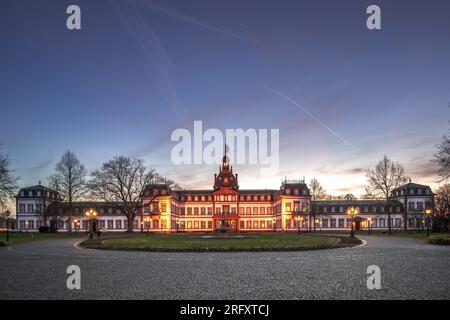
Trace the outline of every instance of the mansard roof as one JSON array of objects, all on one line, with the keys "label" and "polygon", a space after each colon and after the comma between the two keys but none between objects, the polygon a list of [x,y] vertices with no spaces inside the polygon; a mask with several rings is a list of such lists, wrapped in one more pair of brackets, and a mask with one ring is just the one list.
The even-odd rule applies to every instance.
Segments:
[{"label": "mansard roof", "polygon": [[237,192],[239,192],[239,194],[274,194],[278,192],[279,192],[279,190],[267,189],[241,189]]},{"label": "mansard roof", "polygon": [[[315,201],[316,204],[320,206],[320,205],[327,206],[365,206],[384,205],[386,201],[379,199],[373,199],[365,200],[367,199],[362,199],[360,200],[319,200]],[[396,205],[401,205],[401,202],[400,202],[396,200],[390,200],[391,204]]]},{"label": "mansard roof", "polygon": [[174,192],[178,194],[179,195],[196,195],[207,194],[211,194],[216,191],[212,190],[179,190]]},{"label": "mansard roof", "polygon": [[[402,190],[408,190],[406,191],[417,189],[427,190],[428,191],[428,195],[432,195],[433,194],[431,189],[428,185],[424,185],[411,182],[411,179],[409,182],[393,190],[392,193],[395,195],[396,192]],[[423,195],[425,195],[424,193]]]},{"label": "mansard roof", "polygon": [[20,198],[24,197],[28,198],[30,197],[28,194],[20,195],[24,192],[28,192],[32,190],[33,194],[31,197],[37,197],[41,198],[47,196],[44,194],[38,196],[36,192],[39,191],[49,192],[51,198],[55,198],[60,195],[57,191],[51,188],[39,184],[37,185],[21,188],[15,197]]},{"label": "mansard roof", "polygon": [[[72,202],[72,207],[75,208],[89,208],[110,207],[114,207],[116,204],[121,206],[124,204],[121,202],[116,202],[96,201],[78,201],[76,202]],[[60,202],[54,202],[49,205],[49,207],[55,207],[68,208],[70,204],[69,203],[69,202],[62,201]]]}]

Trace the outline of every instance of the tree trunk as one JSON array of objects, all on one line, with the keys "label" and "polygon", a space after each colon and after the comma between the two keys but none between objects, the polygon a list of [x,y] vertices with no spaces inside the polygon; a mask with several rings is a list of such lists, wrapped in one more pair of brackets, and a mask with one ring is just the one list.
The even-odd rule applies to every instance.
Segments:
[{"label": "tree trunk", "polygon": [[127,228],[127,232],[132,233],[133,231],[133,227],[134,215],[128,214],[127,216],[128,224]]},{"label": "tree trunk", "polygon": [[69,211],[67,225],[67,232],[70,234],[72,231],[72,206],[70,203],[69,207]]},{"label": "tree trunk", "polygon": [[391,217],[390,206],[389,208],[390,204],[390,199],[388,198],[386,198],[386,205],[385,212],[389,213],[388,214],[388,234],[391,234]]}]

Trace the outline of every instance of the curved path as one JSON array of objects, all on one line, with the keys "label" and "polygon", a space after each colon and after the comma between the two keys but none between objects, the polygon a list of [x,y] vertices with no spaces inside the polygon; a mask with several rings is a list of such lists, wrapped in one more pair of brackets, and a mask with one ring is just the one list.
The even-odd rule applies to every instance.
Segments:
[{"label": "curved path", "polygon": [[[0,299],[293,299],[450,299],[450,246],[429,245],[414,239],[363,236],[368,244],[362,247],[311,251],[291,252],[200,253],[164,253],[108,251],[74,248],[75,239],[38,241],[0,249]],[[78,265],[81,269],[81,290],[68,290],[66,286],[67,275],[66,270],[69,265]],[[368,290],[366,285],[368,265],[378,265],[381,269],[381,290]]]}]

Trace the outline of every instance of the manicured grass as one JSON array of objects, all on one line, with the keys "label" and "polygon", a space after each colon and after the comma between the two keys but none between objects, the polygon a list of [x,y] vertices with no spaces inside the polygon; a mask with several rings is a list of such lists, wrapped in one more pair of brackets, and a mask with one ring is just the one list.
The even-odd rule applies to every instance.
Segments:
[{"label": "manicured grass", "polygon": [[[237,238],[235,234],[230,234],[222,237],[217,234],[207,234],[203,235],[197,234],[152,234],[148,236],[144,235],[109,238],[100,238],[83,242],[83,246],[89,248],[116,250],[166,251],[233,251],[296,250],[309,250],[342,247],[356,245],[361,242],[357,239],[350,239],[344,236],[328,236],[305,234],[239,234]],[[202,236],[212,237],[214,238],[202,238]]]},{"label": "manicured grass", "polygon": [[[0,245],[14,245],[32,241],[67,238],[74,237],[75,239],[75,235],[70,236],[70,235],[64,232],[62,233],[50,233],[28,232],[11,232],[9,242],[10,243],[6,242],[6,232],[0,232]],[[85,236],[80,234],[79,237],[81,239]]]}]

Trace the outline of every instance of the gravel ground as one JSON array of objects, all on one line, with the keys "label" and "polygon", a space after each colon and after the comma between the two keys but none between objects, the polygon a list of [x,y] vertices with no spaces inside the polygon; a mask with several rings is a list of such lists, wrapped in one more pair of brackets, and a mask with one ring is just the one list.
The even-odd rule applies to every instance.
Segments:
[{"label": "gravel ground", "polygon": [[[173,253],[106,251],[76,248],[74,239],[65,239],[38,241],[0,249],[0,299],[450,299],[450,247],[432,245],[413,239],[363,236],[368,245],[353,248],[292,252]],[[81,290],[68,290],[66,284],[67,277],[66,270],[69,265],[78,265],[81,269]],[[378,265],[381,269],[381,290],[368,290],[366,285],[368,265]]]}]

